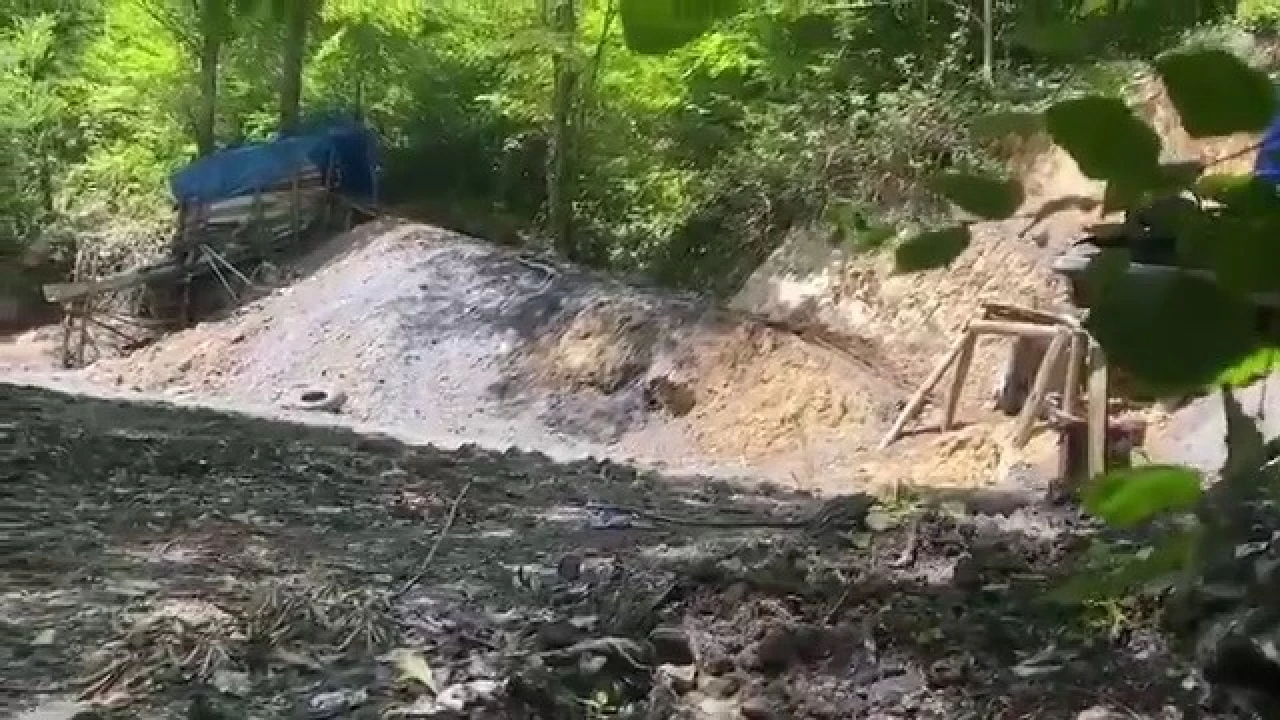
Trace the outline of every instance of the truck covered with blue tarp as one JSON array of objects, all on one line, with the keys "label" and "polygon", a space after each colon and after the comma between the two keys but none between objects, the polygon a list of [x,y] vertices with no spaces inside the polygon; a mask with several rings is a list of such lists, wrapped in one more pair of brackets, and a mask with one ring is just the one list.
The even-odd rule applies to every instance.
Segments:
[{"label": "truck covered with blue tarp", "polygon": [[376,193],[376,142],[371,132],[360,123],[332,123],[272,141],[226,148],[196,161],[174,174],[170,181],[173,196],[181,204],[207,204],[268,191],[286,185],[299,175],[309,171],[321,173],[330,189],[355,200],[369,202],[374,200]]}]

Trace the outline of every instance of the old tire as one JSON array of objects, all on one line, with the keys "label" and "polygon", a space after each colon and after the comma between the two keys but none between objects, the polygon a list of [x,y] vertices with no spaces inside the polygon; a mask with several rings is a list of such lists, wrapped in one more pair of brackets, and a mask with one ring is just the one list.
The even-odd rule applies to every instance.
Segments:
[{"label": "old tire", "polygon": [[340,391],[321,388],[306,388],[299,392],[292,403],[293,407],[300,410],[315,412],[325,412],[338,413],[345,402],[345,394]]}]

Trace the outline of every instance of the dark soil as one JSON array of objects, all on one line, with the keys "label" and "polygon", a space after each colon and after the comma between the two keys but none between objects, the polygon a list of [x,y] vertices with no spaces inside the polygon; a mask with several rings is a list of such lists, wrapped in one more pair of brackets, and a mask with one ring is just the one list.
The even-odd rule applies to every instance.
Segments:
[{"label": "dark soil", "polygon": [[79,699],[98,703],[100,717],[217,717],[722,718],[1069,718],[1101,704],[1136,717],[1194,716],[1194,701],[1178,690],[1186,669],[1158,640],[1113,615],[1107,627],[1042,601],[1081,546],[1072,518],[1026,509],[1004,517],[964,515],[950,503],[915,516],[905,509],[848,505],[854,514],[788,528],[751,527],[753,521],[805,520],[824,507],[814,498],[745,483],[658,476],[608,462],[558,464],[539,454],[405,446],[391,439],[193,410],[74,397],[37,389],[0,385],[0,715],[42,706],[45,718],[66,718],[51,703]]}]

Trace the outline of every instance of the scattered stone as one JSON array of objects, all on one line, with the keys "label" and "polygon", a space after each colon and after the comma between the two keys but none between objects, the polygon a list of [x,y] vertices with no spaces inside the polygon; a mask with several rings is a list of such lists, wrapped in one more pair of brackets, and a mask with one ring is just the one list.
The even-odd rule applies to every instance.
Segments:
[{"label": "scattered stone", "polygon": [[667,682],[672,689],[681,695],[690,691],[695,687],[697,679],[697,667],[693,665],[674,665],[669,663],[660,665],[657,670],[658,677]]},{"label": "scattered stone", "polygon": [[691,665],[695,663],[695,655],[690,637],[681,627],[669,625],[662,625],[653,629],[649,636],[649,641],[653,645],[657,662],[678,665]]},{"label": "scattered stone", "polygon": [[48,628],[38,633],[32,640],[30,644],[34,647],[48,647],[53,645],[56,637],[56,631],[52,628]]},{"label": "scattered stone", "polygon": [[778,720],[783,717],[781,713],[776,710],[773,705],[768,699],[761,697],[756,697],[744,701],[740,708],[741,715],[746,720]]},{"label": "scattered stone", "polygon": [[727,699],[737,694],[741,687],[741,680],[736,675],[727,675],[716,677],[709,677],[705,675],[699,678],[699,688],[710,697],[718,699]]}]

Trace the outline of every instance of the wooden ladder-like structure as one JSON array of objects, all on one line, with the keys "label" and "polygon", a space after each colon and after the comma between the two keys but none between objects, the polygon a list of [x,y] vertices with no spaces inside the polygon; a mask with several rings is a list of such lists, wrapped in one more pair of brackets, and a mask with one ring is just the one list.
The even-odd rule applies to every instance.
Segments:
[{"label": "wooden ladder-like structure", "polygon": [[[1011,440],[1014,448],[1023,448],[1031,438],[1037,418],[1047,416],[1057,427],[1086,425],[1087,463],[1090,476],[1104,472],[1107,461],[1108,403],[1108,372],[1106,358],[1100,346],[1090,337],[1077,317],[1004,304],[991,303],[984,305],[981,316],[969,321],[943,357],[909,399],[879,446],[882,451],[900,438],[906,426],[920,414],[931,394],[949,370],[954,369],[942,406],[941,431],[953,429],[962,389],[969,373],[976,344],[982,336],[997,336],[1048,344],[1015,422]],[[1082,377],[1088,373],[1083,401],[1084,418],[1080,416],[1082,408]],[[1065,367],[1055,388],[1055,374],[1065,360]],[[1050,402],[1053,395],[1060,397],[1060,404]]]}]

